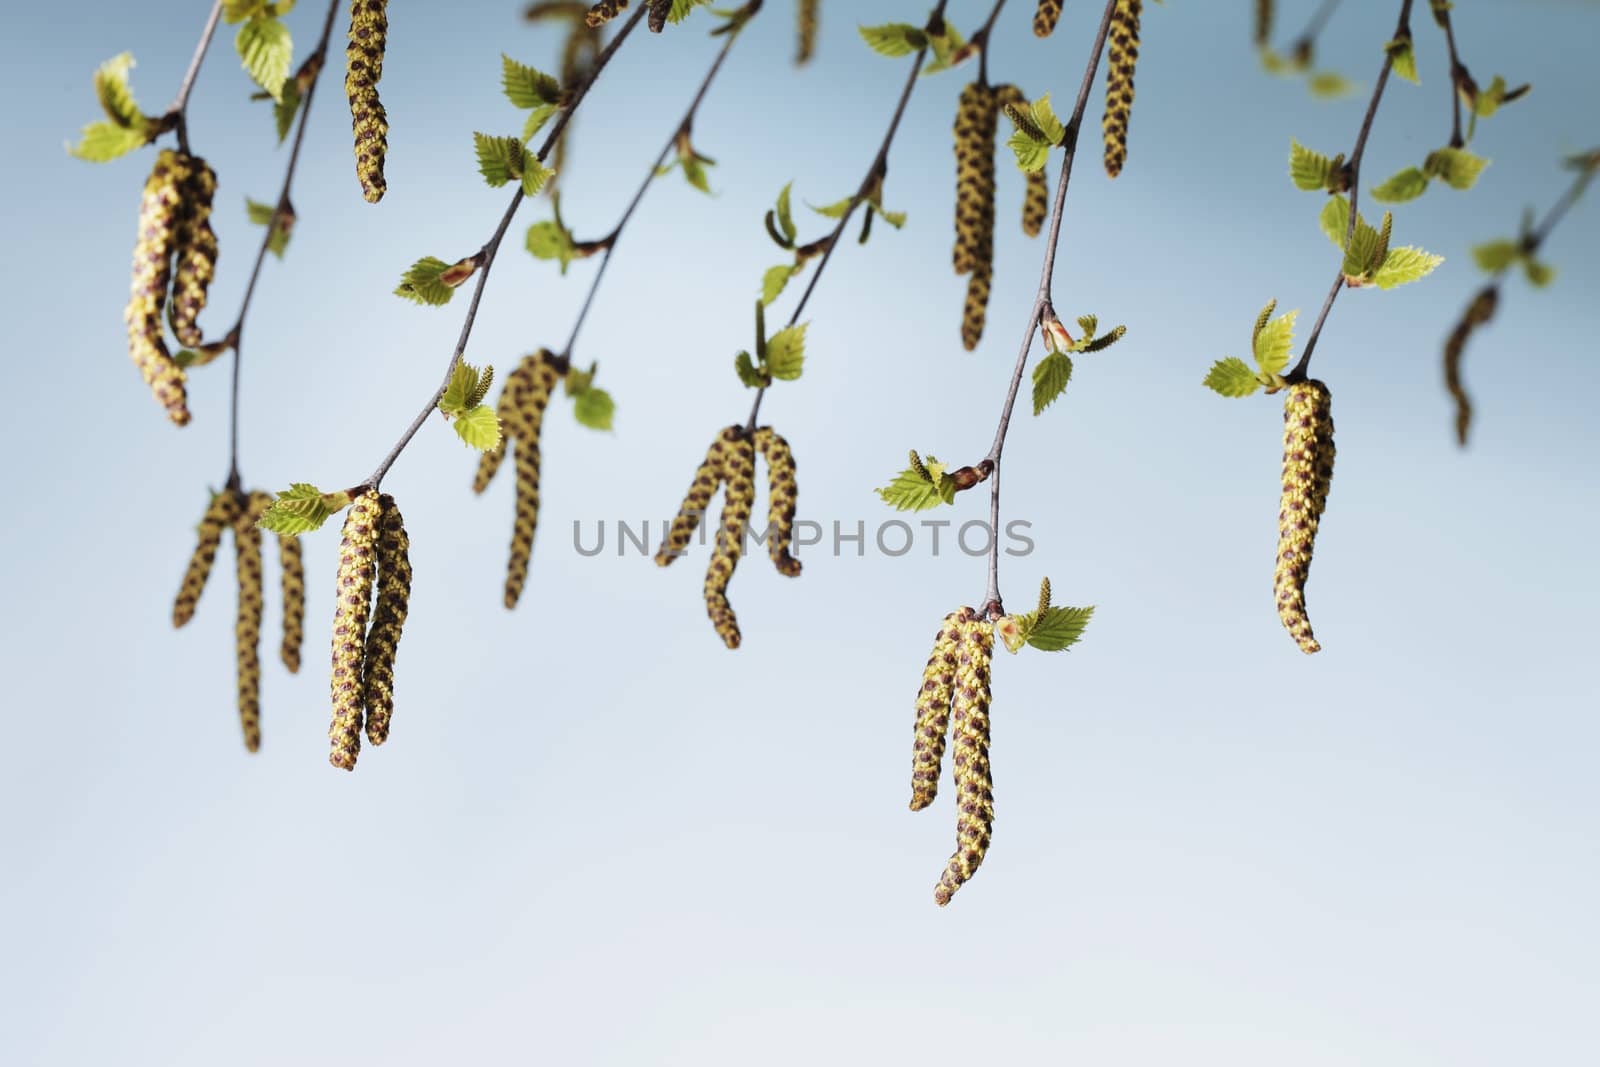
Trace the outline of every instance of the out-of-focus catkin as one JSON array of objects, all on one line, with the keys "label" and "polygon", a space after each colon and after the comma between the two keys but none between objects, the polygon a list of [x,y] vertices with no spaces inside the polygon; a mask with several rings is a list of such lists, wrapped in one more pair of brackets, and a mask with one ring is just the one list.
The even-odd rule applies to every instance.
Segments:
[{"label": "out-of-focus catkin", "polygon": [[957,794],[957,846],[933,893],[936,904],[947,905],[954,893],[977,873],[991,841],[994,815],[992,777],[989,758],[991,685],[990,672],[994,638],[993,627],[986,619],[973,617],[960,624],[963,639],[958,649],[954,688],[952,762]]},{"label": "out-of-focus catkin", "polygon": [[668,15],[671,9],[673,0],[649,0],[649,5],[647,20],[649,31],[656,33],[661,33],[666,23]]},{"label": "out-of-focus catkin", "polygon": [[362,670],[375,567],[376,545],[381,511],[378,492],[370,490],[358,495],[351,505],[343,526],[336,587],[336,607],[332,635],[330,762],[337,768],[353,770],[360,750],[364,704]]},{"label": "out-of-focus catkin", "polygon": [[1282,622],[1305,654],[1320,651],[1306,611],[1305,590],[1316,536],[1331,484],[1335,457],[1334,428],[1331,413],[1331,395],[1325,384],[1314,379],[1290,386],[1285,401],[1284,451],[1277,559],[1274,580],[1278,611]]},{"label": "out-of-focus catkin", "polygon": [[1030,237],[1036,237],[1041,233],[1049,211],[1049,193],[1047,168],[1026,173],[1026,186],[1022,217],[1022,227],[1025,234]]},{"label": "out-of-focus catkin", "polygon": [[1110,27],[1105,111],[1103,122],[1106,172],[1113,178],[1120,174],[1126,159],[1129,122],[1134,95],[1134,74],[1139,53],[1142,0],[1118,0]]},{"label": "out-of-focus catkin", "polygon": [[366,200],[375,203],[381,200],[386,190],[384,171],[388,128],[386,112],[379,96],[378,85],[382,77],[387,33],[387,0],[352,0],[350,26],[348,32],[346,90],[352,117],[357,176]]},{"label": "out-of-focus catkin", "polygon": [[754,443],[741,432],[735,438],[726,442],[724,459],[725,497],[715,544],[704,583],[704,595],[708,614],[716,631],[729,649],[738,649],[742,640],[736,616],[727,597],[727,589],[742,553],[745,533],[752,510],[754,494]]},{"label": "out-of-focus catkin", "polygon": [[737,426],[730,426],[718,434],[698,468],[677,514],[671,523],[662,544],[654,558],[658,566],[667,566],[684,553],[725,476],[725,457],[732,442],[737,440],[742,428]]},{"label": "out-of-focus catkin", "polygon": [[590,8],[585,17],[586,24],[591,28],[597,28],[604,25],[627,8],[629,0],[600,0]]},{"label": "out-of-focus catkin", "polygon": [[162,316],[171,277],[171,264],[177,241],[178,222],[190,173],[188,158],[172,150],[161,150],[144,188],[139,213],[137,242],[133,254],[130,300],[125,310],[130,356],[148,386],[173,423],[182,426],[191,421],[186,402],[185,373],[172,359],[163,334]]},{"label": "out-of-focus catkin", "polygon": [[211,570],[223,531],[233,526],[243,508],[243,502],[239,494],[231,489],[225,489],[214,496],[197,529],[197,543],[184,574],[173,607],[173,626],[180,629],[192,619]]},{"label": "out-of-focus catkin", "polygon": [[376,547],[377,577],[377,596],[370,629],[366,639],[363,673],[366,736],[375,747],[387,740],[394,707],[394,667],[397,649],[407,615],[412,575],[409,559],[409,541],[400,512],[391,496],[383,493],[379,499],[379,530]]},{"label": "out-of-focus catkin", "polygon": [[282,635],[280,658],[290,673],[297,673],[301,664],[301,651],[304,637],[305,583],[302,549],[298,537],[278,534],[278,545],[281,577],[282,611]]},{"label": "out-of-focus catkin", "polygon": [[994,144],[997,127],[997,114],[993,90],[975,81],[967,85],[961,93],[954,129],[954,150],[957,168],[957,184],[953,264],[956,274],[971,273],[984,258],[984,246],[992,247],[995,181]]},{"label": "out-of-focus catkin", "polygon": [[246,749],[252,753],[259,750],[261,741],[259,645],[264,602],[263,579],[262,536],[256,524],[273,500],[267,493],[252,493],[233,527],[236,550],[236,568],[238,591],[236,622],[237,697],[240,724]]},{"label": "out-of-focus catkin", "polygon": [[1461,365],[1467,341],[1476,329],[1492,320],[1497,308],[1499,294],[1497,285],[1491,284],[1478,292],[1449,336],[1445,345],[1443,366],[1446,388],[1456,403],[1455,430],[1459,446],[1466,446],[1472,420],[1473,408],[1461,376]]},{"label": "out-of-focus catkin", "polygon": [[537,528],[541,458],[540,441],[543,414],[559,377],[554,354],[542,349],[538,354],[526,357],[508,379],[502,396],[503,424],[511,439],[510,449],[516,476],[515,514],[504,593],[504,602],[507,609],[515,608],[524,590]]},{"label": "out-of-focus catkin", "polygon": [[214,278],[219,248],[217,238],[210,221],[217,183],[214,170],[202,159],[189,156],[190,174],[185,183],[174,243],[175,267],[168,318],[174,334],[183,345],[198,346],[204,341],[198,325],[198,315],[206,305],[209,286]]},{"label": "out-of-focus catkin", "polygon": [[1063,0],[1039,0],[1033,23],[1033,30],[1036,36],[1042,38],[1049,37],[1054,31],[1061,15],[1063,7]]},{"label": "out-of-focus catkin", "polygon": [[963,309],[962,336],[964,348],[969,351],[974,350],[980,342],[986,323],[986,311],[992,288],[992,266],[987,262],[979,262],[969,278]]},{"label": "out-of-focus catkin", "polygon": [[797,40],[796,65],[805,65],[814,55],[819,25],[819,0],[798,0],[797,5],[798,36]]},{"label": "out-of-focus catkin", "polygon": [[936,798],[949,724],[960,649],[964,642],[964,626],[972,616],[972,609],[964,607],[946,616],[936,637],[917,696],[913,753],[911,810],[916,811],[928,807]]},{"label": "out-of-focus catkin", "polygon": [[797,505],[796,467],[792,452],[787,442],[770,427],[761,427],[756,431],[755,442],[768,467],[768,498],[769,506],[767,535],[769,556],[779,572],[792,577],[801,574],[801,562],[791,554],[793,526]]}]

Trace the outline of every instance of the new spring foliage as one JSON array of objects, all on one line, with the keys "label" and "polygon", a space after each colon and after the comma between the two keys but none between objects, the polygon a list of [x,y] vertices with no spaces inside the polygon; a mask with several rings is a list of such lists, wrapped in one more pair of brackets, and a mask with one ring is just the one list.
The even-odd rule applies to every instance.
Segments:
[{"label": "new spring foliage", "polygon": [[1306,611],[1305,590],[1316,536],[1331,484],[1335,455],[1330,391],[1317,379],[1296,383],[1288,389],[1285,404],[1284,452],[1277,557],[1274,582],[1279,618],[1305,654],[1320,651]]},{"label": "new spring foliage", "polygon": [[366,200],[375,203],[381,200],[386,190],[384,167],[387,145],[388,121],[377,87],[382,77],[387,34],[387,0],[352,0],[350,26],[348,32],[346,90],[352,117],[357,176]]}]

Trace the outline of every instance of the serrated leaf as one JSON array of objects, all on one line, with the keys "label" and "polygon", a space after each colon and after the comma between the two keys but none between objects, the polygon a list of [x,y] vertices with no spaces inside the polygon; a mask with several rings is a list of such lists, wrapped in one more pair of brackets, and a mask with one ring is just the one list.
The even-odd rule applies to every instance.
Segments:
[{"label": "serrated leaf", "polygon": [[1081,608],[1067,607],[1050,607],[1038,613],[1025,639],[1030,646],[1042,651],[1059,651],[1067,649],[1080,640],[1095,611],[1093,606]]},{"label": "serrated leaf", "polygon": [[907,213],[902,211],[893,211],[883,210],[881,207],[876,210],[877,215],[894,228],[898,229],[902,229],[906,222],[908,217]]},{"label": "serrated leaf", "polygon": [[557,221],[544,221],[531,225],[527,233],[525,245],[530,254],[539,259],[559,261],[561,273],[565,274],[571,261],[580,258],[571,233]]},{"label": "serrated leaf", "polygon": [[1256,332],[1253,345],[1255,358],[1261,372],[1268,376],[1280,373],[1288,364],[1293,344],[1293,334],[1298,310],[1287,312],[1271,320]]},{"label": "serrated leaf", "polygon": [[579,393],[575,399],[574,413],[579,423],[589,428],[602,431],[612,430],[615,405],[609,393],[602,389],[590,387]]},{"label": "serrated leaf", "polygon": [[454,365],[450,382],[438,402],[438,409],[448,417],[454,417],[477,405],[482,398],[479,388],[481,377],[480,369],[459,358]]},{"label": "serrated leaf", "polygon": [[1045,136],[1048,142],[1053,146],[1061,144],[1065,137],[1065,128],[1054,113],[1050,98],[1050,94],[1046,93],[1028,106],[1029,114],[1034,123]]},{"label": "serrated leaf", "polygon": [[258,14],[243,23],[236,38],[236,48],[244,68],[254,82],[275,101],[281,100],[283,88],[291,68],[293,51],[292,39],[288,28],[275,18]]},{"label": "serrated leaf", "polygon": [[1027,174],[1041,170],[1047,163],[1051,146],[1033,138],[1020,128],[1009,137],[1006,144],[1014,151],[1018,168]]},{"label": "serrated leaf", "polygon": [[[678,24],[690,15],[697,7],[704,6],[709,0],[673,0],[667,16],[667,21],[672,24]],[[713,13],[725,18],[737,17],[741,12],[717,11],[713,8]]]},{"label": "serrated leaf", "polygon": [[742,384],[749,388],[760,388],[770,384],[770,376],[763,373],[755,366],[753,359],[748,351],[740,351],[737,355],[735,361],[735,370]]},{"label": "serrated leaf", "polygon": [[1319,213],[1319,226],[1331,242],[1339,249],[1344,249],[1349,219],[1349,203],[1343,196],[1336,195],[1329,198]]},{"label": "serrated leaf", "polygon": [[930,456],[925,465],[928,477],[914,467],[909,467],[898,474],[888,486],[875,490],[884,502],[899,511],[922,511],[953,502],[955,494],[954,480],[943,472],[943,467]]},{"label": "serrated leaf", "polygon": [[132,53],[124,52],[102,63],[95,73],[93,82],[97,98],[103,110],[112,123],[123,128],[144,132],[146,128],[145,119],[132,94],[128,79],[128,73],[135,64]]},{"label": "serrated leaf", "polygon": [[[279,219],[267,241],[268,251],[281,259],[286,250],[290,235],[289,220]],[[266,226],[273,223],[275,209],[272,205],[255,201],[247,197],[246,202],[247,216],[250,222],[256,225]]]},{"label": "serrated leaf", "polygon": [[768,269],[763,275],[762,288],[762,299],[764,304],[769,305],[775,301],[785,288],[790,280],[803,268],[790,264],[781,264]]},{"label": "serrated leaf", "polygon": [[1515,242],[1508,240],[1496,240],[1474,246],[1471,250],[1476,263],[1481,270],[1493,273],[1507,269],[1521,257],[1522,253],[1520,246]]},{"label": "serrated leaf", "polygon": [[796,239],[797,230],[792,217],[791,195],[792,181],[784,186],[777,198],[775,214],[778,226],[786,240],[792,245]]},{"label": "serrated leaf", "polygon": [[912,25],[904,23],[893,23],[876,26],[859,26],[858,31],[867,44],[878,54],[890,57],[904,56],[928,46],[928,37],[924,31]]},{"label": "serrated leaf", "polygon": [[501,427],[496,413],[490,406],[479,404],[458,414],[452,421],[452,425],[459,438],[467,445],[479,451],[486,451],[498,445],[501,439]]},{"label": "serrated leaf", "polygon": [[97,121],[82,128],[80,142],[77,146],[67,145],[68,152],[77,158],[92,162],[107,162],[145,145],[149,140],[147,133],[142,129],[124,127],[109,121]]},{"label": "serrated leaf", "polygon": [[264,13],[268,7],[267,0],[223,0],[223,21],[229,24],[235,24],[244,20]]},{"label": "serrated leaf", "polygon": [[700,191],[709,195],[711,190],[705,168],[711,162],[693,154],[689,154],[682,157],[680,161],[684,175],[689,184]]},{"label": "serrated leaf", "polygon": [[1409,167],[1400,171],[1371,190],[1370,194],[1374,200],[1383,203],[1401,203],[1415,199],[1426,191],[1429,180],[1419,167]]},{"label": "serrated leaf", "polygon": [[537,105],[529,113],[524,125],[521,140],[525,143],[533,139],[551,118],[560,110],[559,105]]},{"label": "serrated leaf", "polygon": [[1390,248],[1382,266],[1373,274],[1372,283],[1385,290],[1417,281],[1431,273],[1443,260],[1442,256],[1434,255],[1414,247]]},{"label": "serrated leaf", "polygon": [[490,186],[499,187],[521,177],[526,150],[519,138],[487,135],[480,132],[474,132],[474,145],[480,173]]},{"label": "serrated leaf", "polygon": [[945,34],[930,37],[930,43],[934,56],[933,60],[924,66],[921,76],[928,76],[951,68],[953,60],[967,43],[952,22],[944,20]]},{"label": "serrated leaf", "polygon": [[399,285],[394,291],[396,295],[423,305],[439,306],[449,303],[455,290],[441,281],[441,275],[452,265],[435,257],[427,256],[418,260],[405,272]]},{"label": "serrated leaf", "polygon": [[1297,188],[1309,191],[1325,191],[1332,170],[1332,161],[1329,157],[1306,148],[1292,138],[1289,167],[1289,173],[1292,181]]},{"label": "serrated leaf", "polygon": [[1260,388],[1260,383],[1254,371],[1241,360],[1235,357],[1229,357],[1215,362],[1203,380],[1203,384],[1224,397],[1236,398],[1250,395]]},{"label": "serrated leaf", "polygon": [[823,206],[812,205],[808,203],[808,207],[819,215],[830,218],[842,218],[848,213],[855,201],[855,197],[851,196],[831,204]]},{"label": "serrated leaf", "polygon": [[529,197],[537,196],[555,172],[552,168],[548,168],[541,164],[534,152],[525,148],[522,165],[521,182],[524,194]]},{"label": "serrated leaf", "polygon": [[302,97],[294,78],[287,78],[283,87],[280,99],[274,103],[273,110],[276,133],[280,144],[285,140],[292,127],[302,101]]},{"label": "serrated leaf", "polygon": [[1090,313],[1077,318],[1077,323],[1083,336],[1091,336],[1096,333],[1098,326],[1098,317]]},{"label": "serrated leaf", "polygon": [[285,535],[296,536],[319,529],[330,516],[347,506],[350,499],[347,492],[324,494],[316,486],[306,483],[293,483],[287,491],[280,493],[258,521],[258,528]]},{"label": "serrated leaf", "polygon": [[808,324],[802,323],[779,331],[767,340],[766,363],[767,370],[776,380],[795,380],[801,376],[805,357],[805,335]]},{"label": "serrated leaf", "polygon": [[1467,190],[1472,188],[1490,161],[1463,149],[1446,147],[1430,152],[1422,169],[1427,176],[1439,178],[1456,190]]},{"label": "serrated leaf", "polygon": [[557,79],[534,68],[518,62],[502,53],[502,80],[504,93],[513,106],[526,110],[554,104],[560,99],[561,89]]},{"label": "serrated leaf", "polygon": [[1073,363],[1065,353],[1057,352],[1047,356],[1035,367],[1032,377],[1033,383],[1032,398],[1034,415],[1038,416],[1063,393],[1070,381],[1073,370]]},{"label": "serrated leaf", "polygon": [[1408,35],[1390,41],[1386,46],[1386,50],[1391,59],[1393,73],[1398,76],[1415,84],[1419,84],[1412,39]]}]

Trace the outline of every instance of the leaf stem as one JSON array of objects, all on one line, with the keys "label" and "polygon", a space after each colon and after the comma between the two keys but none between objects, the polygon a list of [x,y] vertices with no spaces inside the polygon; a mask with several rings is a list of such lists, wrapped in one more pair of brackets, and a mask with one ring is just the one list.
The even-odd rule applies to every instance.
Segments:
[{"label": "leaf stem", "polygon": [[[871,193],[873,185],[886,175],[889,152],[914,90],[931,43],[918,51],[887,130],[872,163],[845,211],[826,241],[826,247],[788,323],[791,328],[796,324],[840,242],[840,238],[858,206]],[[753,433],[767,386],[761,386],[757,390],[747,422],[747,431]],[[927,24],[929,34],[941,26],[948,0],[938,0]]]},{"label": "leaf stem", "polygon": [[215,0],[174,101],[169,107],[164,119],[175,127],[179,148],[186,156],[190,152],[187,134],[186,112],[188,101],[203,62],[214,36],[223,9],[223,0]]},{"label": "leaf stem", "polygon": [[1035,330],[1046,313],[1053,314],[1052,295],[1053,276],[1065,204],[1087,101],[1108,37],[1118,0],[1108,0],[1083,75],[1070,119],[1065,128],[1064,157],[1054,199],[1039,286],[1027,322],[1019,354],[1012,373],[994,439],[985,461],[991,467],[990,538],[987,587],[980,611],[992,619],[1004,613],[998,578],[1001,459],[1022,378],[1032,346]]},{"label": "leaf stem", "polygon": [[[477,254],[482,264],[477,273],[477,279],[458,341],[446,366],[442,381],[377,467],[360,488],[377,489],[388,472],[434,410],[447,389],[455,368],[465,352],[474,324],[484,290],[503,238],[524,198],[523,188],[519,185],[494,232]],[[641,4],[621,27],[616,35],[599,54],[568,106],[561,111],[535,157],[543,163],[567,127],[576,111],[609,61],[645,15],[649,5]]]},{"label": "leaf stem", "polygon": [[335,17],[340,6],[340,0],[330,0],[318,44],[309,61],[315,63],[315,73],[303,95],[297,127],[279,196],[269,219],[242,297],[239,313],[226,339],[233,353],[230,395],[230,439],[229,468],[226,485],[239,490],[241,481],[238,463],[242,348],[242,333],[258,280],[273,237],[281,223],[292,214],[290,191],[299,160],[316,87],[323,71]]},{"label": "leaf stem", "polygon": [[[1306,377],[1310,361],[1325,323],[1340,292],[1345,286],[1343,258],[1353,239],[1357,228],[1360,169],[1368,139],[1393,66],[1393,55],[1386,52],[1384,62],[1379,74],[1354,147],[1345,166],[1350,196],[1346,236],[1340,252],[1340,267],[1299,360],[1285,379],[1291,382],[1303,381]],[[1397,27],[1393,37],[1409,36],[1413,0],[1402,0]]]}]

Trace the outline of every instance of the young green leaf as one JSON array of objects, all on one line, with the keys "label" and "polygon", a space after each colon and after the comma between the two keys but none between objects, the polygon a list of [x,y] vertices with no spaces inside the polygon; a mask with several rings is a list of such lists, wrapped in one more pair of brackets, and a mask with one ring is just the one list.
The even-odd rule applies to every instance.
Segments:
[{"label": "young green leaf", "polygon": [[529,197],[537,196],[550,178],[554,176],[555,171],[542,165],[533,151],[524,147],[521,174],[521,182],[524,194]]},{"label": "young green leaf", "polygon": [[1287,312],[1263,325],[1255,333],[1253,343],[1253,353],[1261,374],[1269,376],[1281,373],[1288,364],[1293,344],[1294,327],[1298,314],[1298,310]]},{"label": "young green leaf", "polygon": [[855,202],[856,198],[852,196],[825,206],[807,205],[812,210],[822,216],[832,218],[841,218],[845,216]]},{"label": "young green leaf", "polygon": [[742,384],[749,388],[760,388],[771,384],[771,376],[757,368],[751,355],[748,351],[740,351],[737,355],[735,361],[735,370]]},{"label": "young green leaf", "polygon": [[497,446],[501,439],[501,427],[494,409],[487,405],[479,404],[463,411],[452,419],[452,426],[463,443],[479,451],[487,451]]},{"label": "young green leaf", "polygon": [[454,365],[450,382],[438,402],[439,411],[448,417],[456,417],[481,404],[491,386],[493,378],[493,366],[481,370],[460,358]]},{"label": "young green leaf", "polygon": [[1430,153],[1421,169],[1426,176],[1440,178],[1453,188],[1460,190],[1470,190],[1489,163],[1488,159],[1474,155],[1464,149],[1445,147]]},{"label": "young green leaf", "polygon": [[[285,253],[290,237],[292,218],[280,218],[268,239],[267,246],[269,252],[281,259]],[[272,224],[275,212],[274,206],[246,198],[247,215],[250,222],[257,225],[265,226]]]},{"label": "young green leaf", "polygon": [[527,151],[520,139],[513,137],[492,136],[475,131],[473,135],[479,169],[487,184],[493,187],[503,186],[512,180],[522,178],[524,159]]},{"label": "young green leaf", "polygon": [[1524,272],[1530,284],[1537,288],[1542,288],[1550,284],[1554,279],[1556,272],[1554,267],[1530,256],[1523,259]]},{"label": "young green leaf", "polygon": [[1326,189],[1332,172],[1332,161],[1329,157],[1306,148],[1292,138],[1289,166],[1289,173],[1292,181],[1297,188],[1309,191],[1322,191]]},{"label": "young green leaf", "polygon": [[284,84],[280,99],[274,103],[273,110],[275,128],[279,144],[283,143],[292,127],[302,101],[301,93],[295,78],[287,78]]},{"label": "young green leaf", "polygon": [[1394,74],[1415,84],[1419,84],[1412,38],[1408,33],[1389,41],[1385,49],[1391,60],[1392,68]]},{"label": "young green leaf", "polygon": [[575,401],[574,414],[579,423],[589,428],[602,431],[610,431],[613,427],[615,404],[609,393],[602,389],[590,387],[578,393]]},{"label": "young green leaf", "polygon": [[565,274],[571,261],[585,256],[576,247],[572,234],[557,220],[548,220],[532,224],[527,232],[525,245],[530,254],[539,259],[559,261],[561,273]]},{"label": "young green leaf", "polygon": [[953,503],[955,494],[955,482],[933,456],[929,456],[925,465],[913,454],[914,464],[898,474],[888,486],[875,490],[884,502],[899,511],[923,511],[945,504]]},{"label": "young green leaf", "polygon": [[503,70],[502,75],[504,93],[513,106],[526,110],[555,105],[561,97],[561,89],[557,79],[534,68],[520,63],[502,53]]},{"label": "young green leaf", "polygon": [[318,529],[334,514],[349,505],[350,498],[347,492],[324,494],[316,486],[306,483],[293,483],[288,490],[279,494],[257,523],[261,529],[290,536],[296,536]]},{"label": "young green leaf", "polygon": [[1203,384],[1224,397],[1236,398],[1252,395],[1261,385],[1255,372],[1241,360],[1235,357],[1229,357],[1215,362],[1203,380]]},{"label": "young green leaf", "polygon": [[1045,357],[1034,369],[1032,398],[1034,415],[1038,416],[1064,392],[1071,378],[1073,367],[1071,359],[1063,352],[1056,352]]},{"label": "young green leaf", "polygon": [[76,146],[67,145],[68,152],[77,158],[92,162],[108,162],[149,143],[149,137],[144,129],[124,127],[108,121],[97,121],[82,127],[80,143]]},{"label": "young green leaf", "polygon": [[1029,630],[1026,640],[1030,646],[1042,651],[1059,651],[1067,649],[1080,640],[1095,611],[1093,606],[1084,608],[1062,607],[1049,607],[1038,613]]},{"label": "young green leaf", "polygon": [[781,264],[768,269],[763,275],[762,288],[762,299],[764,304],[769,305],[775,301],[785,288],[790,280],[804,268],[793,264]]},{"label": "young green leaf", "polygon": [[1394,203],[1407,202],[1420,196],[1426,191],[1429,181],[1428,177],[1418,167],[1407,167],[1370,190],[1370,194],[1374,200],[1383,203]]},{"label": "young green leaf", "polygon": [[244,68],[257,85],[275,101],[281,100],[284,85],[290,71],[293,49],[290,31],[277,18],[258,14],[243,23],[236,38],[236,48]]},{"label": "young green leaf", "polygon": [[97,99],[108,118],[117,126],[142,132],[146,129],[146,121],[132,94],[127,75],[135,63],[131,53],[124,52],[104,62],[96,71],[93,81]]},{"label": "young green leaf", "polygon": [[1389,250],[1381,266],[1373,273],[1372,282],[1381,289],[1386,290],[1421,279],[1429,274],[1443,261],[1443,257],[1431,254],[1415,247],[1400,247]]},{"label": "young green leaf", "polygon": [[884,56],[899,57],[924,48],[929,44],[927,33],[907,23],[893,23],[877,26],[858,26],[859,34],[874,51]]},{"label": "young green leaf", "polygon": [[1355,89],[1355,84],[1335,71],[1319,71],[1311,74],[1307,81],[1307,87],[1314,96],[1326,99],[1333,99],[1350,95]]},{"label": "young green leaf", "polygon": [[778,196],[776,203],[776,221],[785,239],[792,245],[796,241],[797,230],[792,218],[791,197],[792,181],[785,185]]},{"label": "young green leaf", "polygon": [[1507,269],[1522,256],[1522,250],[1515,241],[1501,239],[1474,246],[1471,251],[1475,261],[1481,270],[1492,273]]},{"label": "young green leaf", "polygon": [[801,376],[805,357],[804,347],[807,324],[802,323],[779,331],[767,340],[766,369],[776,380],[795,380]]},{"label": "young green leaf", "polygon": [[453,265],[434,257],[428,256],[418,260],[405,273],[395,291],[396,295],[423,305],[438,306],[449,303],[455,290],[441,280],[441,275]]}]

